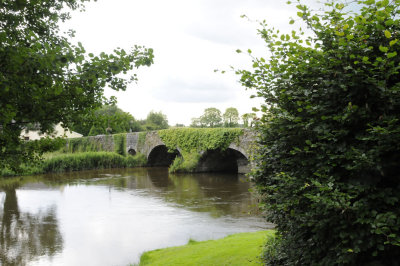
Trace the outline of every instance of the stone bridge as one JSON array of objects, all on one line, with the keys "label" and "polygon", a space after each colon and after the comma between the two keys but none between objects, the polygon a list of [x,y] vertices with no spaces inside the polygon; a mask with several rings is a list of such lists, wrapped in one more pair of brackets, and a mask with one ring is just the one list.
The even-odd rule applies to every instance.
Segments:
[{"label": "stone bridge", "polygon": [[[247,129],[243,129],[243,134],[239,136],[239,139],[230,144],[228,148],[224,151],[215,150],[201,151],[200,152],[201,157],[198,165],[194,171],[199,172],[234,171],[240,173],[245,173],[249,172],[250,168],[249,160],[255,147],[256,135],[254,131]],[[181,151],[179,147],[172,153],[168,152],[168,149],[156,131],[151,131],[146,134],[144,140],[140,140],[140,133],[128,133],[126,140],[126,152],[133,155],[139,152],[145,155],[150,166],[169,166],[175,158],[177,156],[181,156]]]},{"label": "stone bridge", "polygon": [[[243,129],[243,134],[240,135],[238,139],[231,143],[226,150],[209,150],[199,151],[200,158],[197,166],[193,172],[231,172],[246,173],[250,171],[250,165],[249,160],[256,146],[255,142],[256,138],[256,134],[253,130],[247,129]],[[151,131],[149,132],[126,133],[126,154],[134,155],[140,153],[145,155],[149,166],[170,166],[176,157],[182,157],[182,152],[178,146],[173,152],[169,151],[166,145],[160,137],[157,131]],[[111,136],[100,135],[89,137],[102,145],[104,151],[114,151],[114,140]]]}]

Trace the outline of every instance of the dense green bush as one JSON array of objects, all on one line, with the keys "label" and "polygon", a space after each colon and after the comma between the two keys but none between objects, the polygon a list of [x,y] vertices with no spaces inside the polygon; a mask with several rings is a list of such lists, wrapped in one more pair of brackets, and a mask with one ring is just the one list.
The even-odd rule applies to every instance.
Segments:
[{"label": "dense green bush", "polygon": [[350,7],[339,2],[326,4],[326,12],[314,12],[303,5],[298,5],[298,15],[308,26],[313,35],[305,38],[301,31],[284,34],[264,26],[259,32],[266,42],[271,53],[268,58],[253,58],[253,71],[238,70],[244,86],[257,89],[258,95],[265,98],[267,104],[260,128],[261,136],[259,153],[256,158],[258,165],[252,175],[267,211],[267,219],[277,225],[279,243],[275,252],[268,251],[267,263],[273,265],[399,265],[400,253],[400,79],[399,71],[400,54],[400,1],[358,1],[359,6],[351,5],[358,13],[345,12]]}]

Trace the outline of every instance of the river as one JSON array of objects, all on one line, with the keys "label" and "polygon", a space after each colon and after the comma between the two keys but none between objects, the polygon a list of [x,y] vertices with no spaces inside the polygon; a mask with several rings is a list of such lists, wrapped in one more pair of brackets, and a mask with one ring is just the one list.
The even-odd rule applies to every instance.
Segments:
[{"label": "river", "polygon": [[256,201],[249,192],[250,186],[243,175],[233,174],[168,174],[167,168],[131,168],[76,172],[9,179],[0,183],[0,265],[127,265],[138,262],[141,254],[145,251],[186,244],[191,238],[198,241],[221,238],[232,233],[255,231],[273,228],[257,212]]}]

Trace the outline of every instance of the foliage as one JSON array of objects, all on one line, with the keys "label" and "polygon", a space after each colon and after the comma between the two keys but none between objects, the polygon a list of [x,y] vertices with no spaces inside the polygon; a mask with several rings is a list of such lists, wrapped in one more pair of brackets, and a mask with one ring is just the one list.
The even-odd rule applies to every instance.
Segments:
[{"label": "foliage", "polygon": [[206,126],[204,124],[203,126],[201,119],[199,118],[193,118],[191,119],[192,123],[191,122],[190,127],[197,128],[201,128]]},{"label": "foliage", "polygon": [[138,148],[143,148],[145,144],[147,133],[148,132],[139,132],[138,137]]},{"label": "foliage", "polygon": [[246,113],[241,116],[241,117],[243,121],[243,126],[247,128],[248,127],[252,127],[253,121],[256,116],[255,113]]},{"label": "foliage", "polygon": [[0,176],[4,177],[8,176],[25,175],[43,174],[43,173],[76,171],[96,169],[133,167],[141,167],[146,165],[147,160],[145,155],[138,153],[133,156],[123,156],[113,152],[77,152],[79,153],[65,154],[58,154],[49,158],[45,159],[39,163],[33,163],[23,164],[21,167],[22,171],[18,172],[18,173],[9,169],[0,169]]},{"label": "foliage", "polygon": [[62,150],[63,152],[68,153],[87,152],[104,151],[104,148],[102,143],[94,140],[94,139],[86,137],[81,137],[83,138],[74,138],[68,139],[67,138],[65,147]]},{"label": "foliage", "polygon": [[256,158],[258,165],[252,176],[267,208],[267,219],[276,224],[281,239],[275,258],[268,259],[266,263],[292,265],[396,265],[400,259],[400,170],[400,86],[399,63],[400,1],[368,1],[358,1],[357,13],[345,11],[351,6],[333,1],[326,3],[327,11],[320,13],[312,11],[304,5],[298,4],[298,15],[307,25],[313,35],[304,38],[302,31],[282,34],[262,23],[263,27],[259,32],[266,42],[271,53],[267,59],[253,57],[253,71],[239,70],[243,86],[257,89],[258,95],[264,97],[268,108],[264,107],[264,114],[260,128],[261,134],[259,154]]},{"label": "foliage", "polygon": [[227,108],[223,115],[224,126],[227,127],[237,127],[238,125],[239,117],[239,113],[237,109],[233,107],[228,107],[230,108]]},{"label": "foliage", "polygon": [[[69,37],[73,37],[73,31],[69,31],[68,36],[60,35],[59,23],[69,18],[68,10],[82,9],[86,0],[28,1],[2,0],[0,4],[0,134],[0,167],[7,167],[15,169],[23,162],[34,159],[44,151],[40,140],[28,145],[20,139],[21,131],[26,124],[38,124],[43,132],[50,133],[53,124],[62,123],[64,127],[69,127],[71,122],[86,114],[91,110],[99,107],[106,100],[103,93],[105,86],[115,90],[125,90],[129,81],[121,77],[120,74],[127,74],[136,67],[143,66],[149,66],[153,61],[153,51],[136,45],[130,53],[122,49],[116,49],[111,55],[103,52],[98,55],[88,54],[80,43],[76,44],[71,43]],[[130,81],[136,80],[134,74]]]},{"label": "foliage", "polygon": [[43,165],[42,168],[44,173],[55,172],[61,172],[76,171],[94,169],[115,168],[144,166],[143,162],[146,162],[143,159],[144,155],[138,154],[134,156],[124,156],[111,152],[83,152],[85,153],[66,154],[62,155],[43,161]]},{"label": "foliage", "polygon": [[228,236],[222,239],[198,242],[190,239],[187,245],[178,247],[173,247],[146,252],[141,257],[139,265],[226,265],[260,265],[261,262],[259,257],[262,247],[262,245],[266,238],[273,238],[274,231],[270,230],[271,231],[263,231],[248,233],[241,233]]},{"label": "foliage", "polygon": [[170,168],[170,172],[175,172],[179,171],[190,172],[196,167],[201,156],[199,154],[208,150],[214,150],[219,149],[223,151],[227,149],[231,143],[238,139],[241,134],[243,134],[243,130],[238,128],[172,128],[170,129],[158,131],[158,134],[170,151],[174,151],[177,147],[182,156],[175,159]]},{"label": "foliage", "polygon": [[201,152],[199,151],[213,150],[217,149],[226,150],[231,143],[238,139],[241,134],[243,134],[243,130],[238,128],[173,128],[169,129],[163,130],[158,131],[158,134],[162,140],[170,150],[175,150],[177,146],[181,151],[193,152],[191,151]]},{"label": "foliage", "polygon": [[114,145],[114,151],[118,154],[123,155],[121,156],[126,156],[126,133],[121,133],[123,134],[115,134],[113,135]]},{"label": "foliage", "polygon": [[216,108],[212,107],[204,110],[204,114],[200,117],[200,123],[209,127],[211,127],[211,128],[220,126],[222,121],[221,111]]},{"label": "foliage", "polygon": [[181,155],[183,156],[180,156],[176,157],[171,165],[170,164],[169,171],[171,173],[181,172],[188,173],[193,172],[193,171],[197,166],[199,162],[201,156],[200,153],[194,152],[182,152]]},{"label": "foliage", "polygon": [[[92,125],[89,131],[89,133],[85,134],[84,135],[92,136],[101,135],[105,135],[106,133],[106,131],[104,127],[97,125]],[[84,132],[86,133],[86,131],[82,131]]]},{"label": "foliage", "polygon": [[161,112],[157,112],[151,111],[147,116],[146,120],[144,121],[143,128],[148,131],[155,130],[167,129],[169,127],[167,117],[160,111]]},{"label": "foliage", "polygon": [[[141,127],[138,121],[129,113],[123,111],[115,105],[103,105],[100,109],[96,110],[91,116],[86,116],[86,121],[81,121],[78,123],[74,123],[74,127],[71,129],[82,134],[91,136],[96,135],[100,135],[108,133],[106,130],[107,129],[114,134],[140,131]],[[79,129],[83,130],[83,133],[80,132]]]},{"label": "foliage", "polygon": [[125,159],[125,167],[141,167],[146,166],[147,162],[147,159],[145,155],[140,153],[136,153],[135,155],[131,156],[126,156]]}]

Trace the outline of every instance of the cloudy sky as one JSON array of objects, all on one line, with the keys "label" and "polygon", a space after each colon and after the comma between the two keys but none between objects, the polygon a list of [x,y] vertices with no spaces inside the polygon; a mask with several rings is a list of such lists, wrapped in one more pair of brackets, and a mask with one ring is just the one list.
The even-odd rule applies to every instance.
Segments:
[{"label": "cloudy sky", "polygon": [[97,0],[99,1],[87,4],[85,13],[77,12],[72,13],[72,19],[62,27],[76,30],[76,41],[81,41],[88,52],[98,53],[102,51],[109,52],[118,47],[128,50],[135,44],[153,48],[155,56],[154,63],[151,67],[140,68],[137,72],[139,80],[137,84],[131,84],[126,92],[115,92],[107,91],[107,96],[114,95],[118,98],[118,106],[138,119],[144,119],[151,110],[160,111],[167,115],[170,126],[179,123],[189,125],[192,118],[201,116],[205,108],[215,107],[223,111],[229,107],[236,107],[240,114],[251,112],[252,106],[257,107],[262,103],[262,99],[250,99],[251,91],[246,91],[238,82],[238,77],[231,72],[225,74],[215,73],[214,69],[228,69],[232,66],[240,68],[248,68],[251,60],[244,54],[236,54],[236,49],[246,50],[250,47],[256,55],[266,55],[266,50],[264,44],[257,34],[258,23],[241,18],[243,13],[253,20],[265,20],[272,26],[282,29],[289,29],[289,17],[296,17],[296,8],[292,5],[287,5],[285,0],[123,0]]}]

